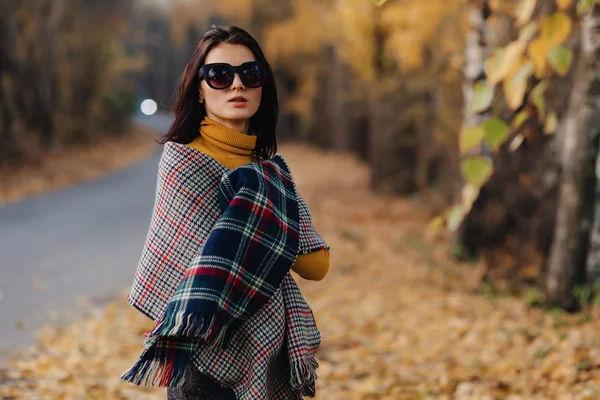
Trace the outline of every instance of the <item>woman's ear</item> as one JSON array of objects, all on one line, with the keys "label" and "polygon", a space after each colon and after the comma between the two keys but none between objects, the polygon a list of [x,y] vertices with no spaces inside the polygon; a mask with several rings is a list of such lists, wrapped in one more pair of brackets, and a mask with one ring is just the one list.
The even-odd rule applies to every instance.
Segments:
[{"label": "woman's ear", "polygon": [[198,90],[199,100],[200,103],[204,103],[204,97],[201,85]]}]

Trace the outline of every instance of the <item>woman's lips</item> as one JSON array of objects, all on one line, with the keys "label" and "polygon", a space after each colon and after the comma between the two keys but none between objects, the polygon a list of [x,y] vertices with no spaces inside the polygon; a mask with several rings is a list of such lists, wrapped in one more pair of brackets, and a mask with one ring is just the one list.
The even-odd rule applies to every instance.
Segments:
[{"label": "woman's lips", "polygon": [[234,107],[240,108],[243,107],[247,104],[247,100],[243,97],[239,96],[237,97],[235,97],[229,100],[229,102],[233,103]]}]

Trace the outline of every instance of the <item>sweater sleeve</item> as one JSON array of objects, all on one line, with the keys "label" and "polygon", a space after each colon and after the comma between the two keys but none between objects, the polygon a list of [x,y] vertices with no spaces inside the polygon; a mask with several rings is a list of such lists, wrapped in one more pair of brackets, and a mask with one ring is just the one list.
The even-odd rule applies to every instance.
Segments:
[{"label": "sweater sleeve", "polygon": [[322,249],[318,251],[298,256],[295,263],[291,269],[306,280],[321,281],[327,275],[330,265],[329,249]]}]

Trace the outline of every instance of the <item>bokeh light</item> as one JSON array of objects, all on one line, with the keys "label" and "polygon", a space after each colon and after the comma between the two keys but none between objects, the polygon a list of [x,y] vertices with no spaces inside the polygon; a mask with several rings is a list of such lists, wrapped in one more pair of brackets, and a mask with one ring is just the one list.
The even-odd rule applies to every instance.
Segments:
[{"label": "bokeh light", "polygon": [[141,104],[140,108],[142,112],[146,115],[151,115],[155,114],[158,108],[157,104],[154,100],[150,99],[145,99]]}]

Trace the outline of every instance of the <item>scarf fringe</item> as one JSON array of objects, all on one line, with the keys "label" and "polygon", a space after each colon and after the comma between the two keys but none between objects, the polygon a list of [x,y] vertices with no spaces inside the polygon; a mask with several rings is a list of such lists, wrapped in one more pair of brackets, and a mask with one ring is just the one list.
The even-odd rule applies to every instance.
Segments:
[{"label": "scarf fringe", "polygon": [[180,336],[205,340],[210,341],[215,334],[216,324],[216,317],[207,318],[197,313],[187,314],[183,311],[175,313],[170,313],[167,311],[163,317],[156,324],[153,329],[145,334],[146,342],[151,342],[154,336],[166,336],[175,337]]},{"label": "scarf fringe", "polygon": [[319,365],[313,353],[312,355],[293,363],[290,373],[290,383],[292,387],[297,390],[302,390],[304,396],[311,397],[315,397],[315,383],[318,376],[316,372]]},{"label": "scarf fringe", "polygon": [[128,370],[121,375],[121,379],[139,386],[162,387],[177,387],[181,385],[185,382],[184,377],[188,363],[178,363],[168,359],[165,355],[158,354],[157,347],[153,346],[144,350],[137,362]]},{"label": "scarf fringe", "polygon": [[152,343],[155,337],[159,336],[176,337],[181,336],[206,342],[211,349],[216,350],[222,349],[228,345],[235,331],[235,327],[231,324],[223,325],[217,321],[217,317],[213,315],[212,317],[206,318],[201,315],[195,313],[187,314],[183,311],[175,313],[166,313],[166,317],[157,322],[154,328],[145,334],[145,340],[148,344]]},{"label": "scarf fringe", "polygon": [[[186,369],[190,362],[191,349],[201,340],[206,340],[210,347],[216,350],[220,349],[228,343],[234,333],[229,325],[221,327],[216,323],[216,316],[208,319],[202,317],[197,314],[192,314],[184,316],[184,312],[178,312],[158,321],[154,328],[150,331],[145,333],[145,349],[136,363],[127,371],[122,374],[121,379],[140,386],[176,387],[182,384]],[[167,343],[177,340],[177,336],[186,338],[188,342],[187,348],[178,349],[170,347]]]}]

